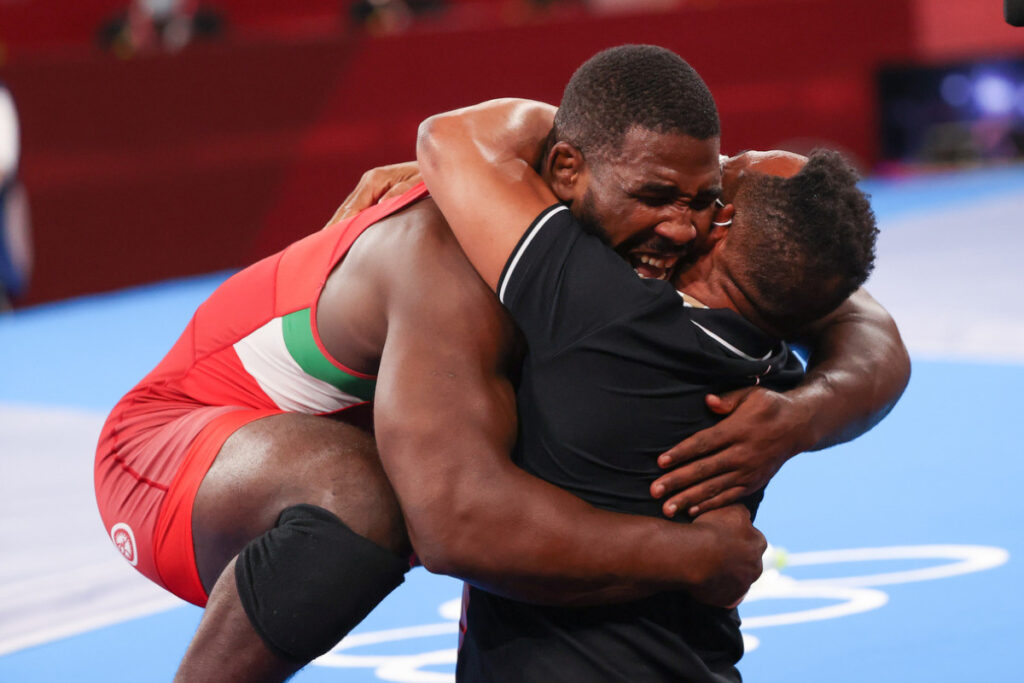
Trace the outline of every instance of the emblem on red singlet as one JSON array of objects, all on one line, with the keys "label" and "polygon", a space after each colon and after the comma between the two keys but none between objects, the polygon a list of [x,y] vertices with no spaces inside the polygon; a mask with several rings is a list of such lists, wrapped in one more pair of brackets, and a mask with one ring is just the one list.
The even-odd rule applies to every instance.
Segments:
[{"label": "emblem on red singlet", "polygon": [[117,548],[129,563],[133,566],[137,566],[138,561],[137,548],[133,531],[130,526],[124,523],[117,523],[111,529],[110,534],[113,541]]}]

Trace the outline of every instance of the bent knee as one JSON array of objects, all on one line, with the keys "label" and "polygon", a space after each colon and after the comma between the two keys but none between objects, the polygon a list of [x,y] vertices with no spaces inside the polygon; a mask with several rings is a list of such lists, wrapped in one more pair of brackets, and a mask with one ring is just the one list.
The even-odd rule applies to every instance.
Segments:
[{"label": "bent knee", "polygon": [[326,417],[288,413],[257,420],[243,427],[229,437],[203,481],[196,499],[193,523],[198,553],[217,547],[215,564],[221,567],[248,542],[273,527],[281,511],[291,506],[305,504],[316,505],[332,512],[356,533],[397,554],[407,554],[409,546],[403,518],[395,495],[380,464],[373,436],[364,430]]}]

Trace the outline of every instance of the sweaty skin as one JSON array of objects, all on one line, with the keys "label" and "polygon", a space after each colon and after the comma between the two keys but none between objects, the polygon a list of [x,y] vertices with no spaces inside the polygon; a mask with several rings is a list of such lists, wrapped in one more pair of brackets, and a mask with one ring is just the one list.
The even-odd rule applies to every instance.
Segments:
[{"label": "sweaty skin", "polygon": [[[909,358],[892,318],[866,291],[857,291],[835,311],[805,332],[811,355],[807,375],[798,387],[783,393],[757,388],[708,398],[709,409],[726,417],[713,427],[696,434],[661,456],[658,463],[665,468],[679,467],[652,483],[652,495],[658,498],[677,491],[662,508],[669,517],[684,509],[692,517],[730,504],[761,488],[791,456],[802,451],[820,449],[855,438],[870,429],[891,410],[907,385],[910,372]],[[533,170],[553,119],[553,108],[543,103],[512,99],[494,101],[430,118],[421,126],[417,155],[424,178],[449,221],[454,227],[477,225],[476,216],[489,215],[488,231],[462,243],[484,280],[493,287],[509,254],[532,219],[557,199],[570,202],[580,199],[573,191],[587,170],[574,166],[554,149],[540,165],[543,178]],[[792,172],[795,167],[785,153],[760,153],[739,161],[734,170],[739,173],[744,163],[770,160],[777,175]],[[698,235],[702,226],[694,219]]]},{"label": "sweaty skin", "polygon": [[[797,388],[781,394],[759,387],[736,391],[724,396],[708,395],[707,406],[718,415],[746,415],[747,421],[726,418],[714,426],[695,435],[658,457],[660,467],[672,470],[652,484],[652,495],[659,499],[668,492],[680,491],[666,500],[662,509],[670,517],[683,510],[693,517],[764,487],[787,460],[802,451],[820,450],[858,437],[883,419],[899,399],[909,380],[910,360],[895,323],[884,308],[862,287],[831,313],[804,330],[798,342],[811,350],[806,376]],[[732,200],[730,191],[739,175],[749,170],[784,177],[795,175],[807,160],[804,156],[782,151],[750,151],[724,161],[723,168],[724,201]],[[690,277],[683,271],[673,280],[678,289],[684,289]]]},{"label": "sweaty skin", "polygon": [[[624,599],[670,582],[700,592],[727,561],[740,560],[738,587],[757,575],[753,555],[760,552],[756,532],[743,534],[731,515],[695,534],[679,535],[672,524],[641,524],[639,519],[595,510],[567,493],[522,472],[509,459],[516,426],[514,394],[507,372],[518,360],[512,323],[493,295],[476,276],[434,204],[427,199],[367,232],[329,281],[321,299],[319,322],[326,347],[354,369],[378,375],[374,412],[381,461],[400,502],[413,546],[428,570],[457,576],[499,593],[535,601],[570,603]],[[722,553],[706,547],[728,533],[739,533],[738,540]],[[381,268],[381,255],[387,255],[388,268]],[[647,554],[642,561],[631,552]]]},{"label": "sweaty skin", "polygon": [[210,597],[197,633],[184,657],[175,680],[281,680],[302,666],[276,657],[253,630],[238,597],[232,566],[244,544],[273,527],[280,510],[299,503],[313,503],[334,513],[356,532],[398,554],[408,550],[405,532],[427,570],[453,575],[494,593],[526,601],[555,604],[588,604],[629,600],[663,590],[679,589],[718,607],[735,603],[760,574],[764,539],[751,525],[746,508],[730,507],[705,515],[691,525],[600,510],[514,466],[509,456],[516,433],[515,396],[508,372],[519,362],[519,348],[512,321],[470,265],[434,203],[428,198],[368,228],[330,275],[318,301],[317,324],[323,344],[335,358],[357,372],[378,375],[374,405],[376,450],[371,435],[326,417],[288,413],[251,422],[229,437],[199,488],[193,511],[194,546],[200,575]]}]

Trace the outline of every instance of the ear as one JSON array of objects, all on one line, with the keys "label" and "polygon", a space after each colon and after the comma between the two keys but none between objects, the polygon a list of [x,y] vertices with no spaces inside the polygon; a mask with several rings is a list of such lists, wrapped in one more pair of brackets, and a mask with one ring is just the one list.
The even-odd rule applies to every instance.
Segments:
[{"label": "ear", "polygon": [[562,141],[553,145],[547,156],[545,170],[548,176],[552,190],[561,201],[570,202],[577,199],[581,199],[585,188],[583,177],[586,171],[586,163],[581,152],[569,143]]},{"label": "ear", "polygon": [[735,205],[731,203],[717,208],[708,236],[709,246],[717,243],[726,236],[735,218]]}]

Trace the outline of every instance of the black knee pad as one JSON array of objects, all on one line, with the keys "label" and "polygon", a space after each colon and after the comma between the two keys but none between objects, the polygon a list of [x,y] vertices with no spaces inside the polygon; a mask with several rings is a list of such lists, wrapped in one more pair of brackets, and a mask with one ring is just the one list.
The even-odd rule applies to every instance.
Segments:
[{"label": "black knee pad", "polygon": [[332,513],[317,506],[303,504],[286,508],[279,517],[275,527],[246,545],[237,558],[235,576],[239,597],[252,625],[273,652],[290,661],[305,663],[328,651],[354,627],[386,596],[403,581],[410,563],[352,531]]}]

